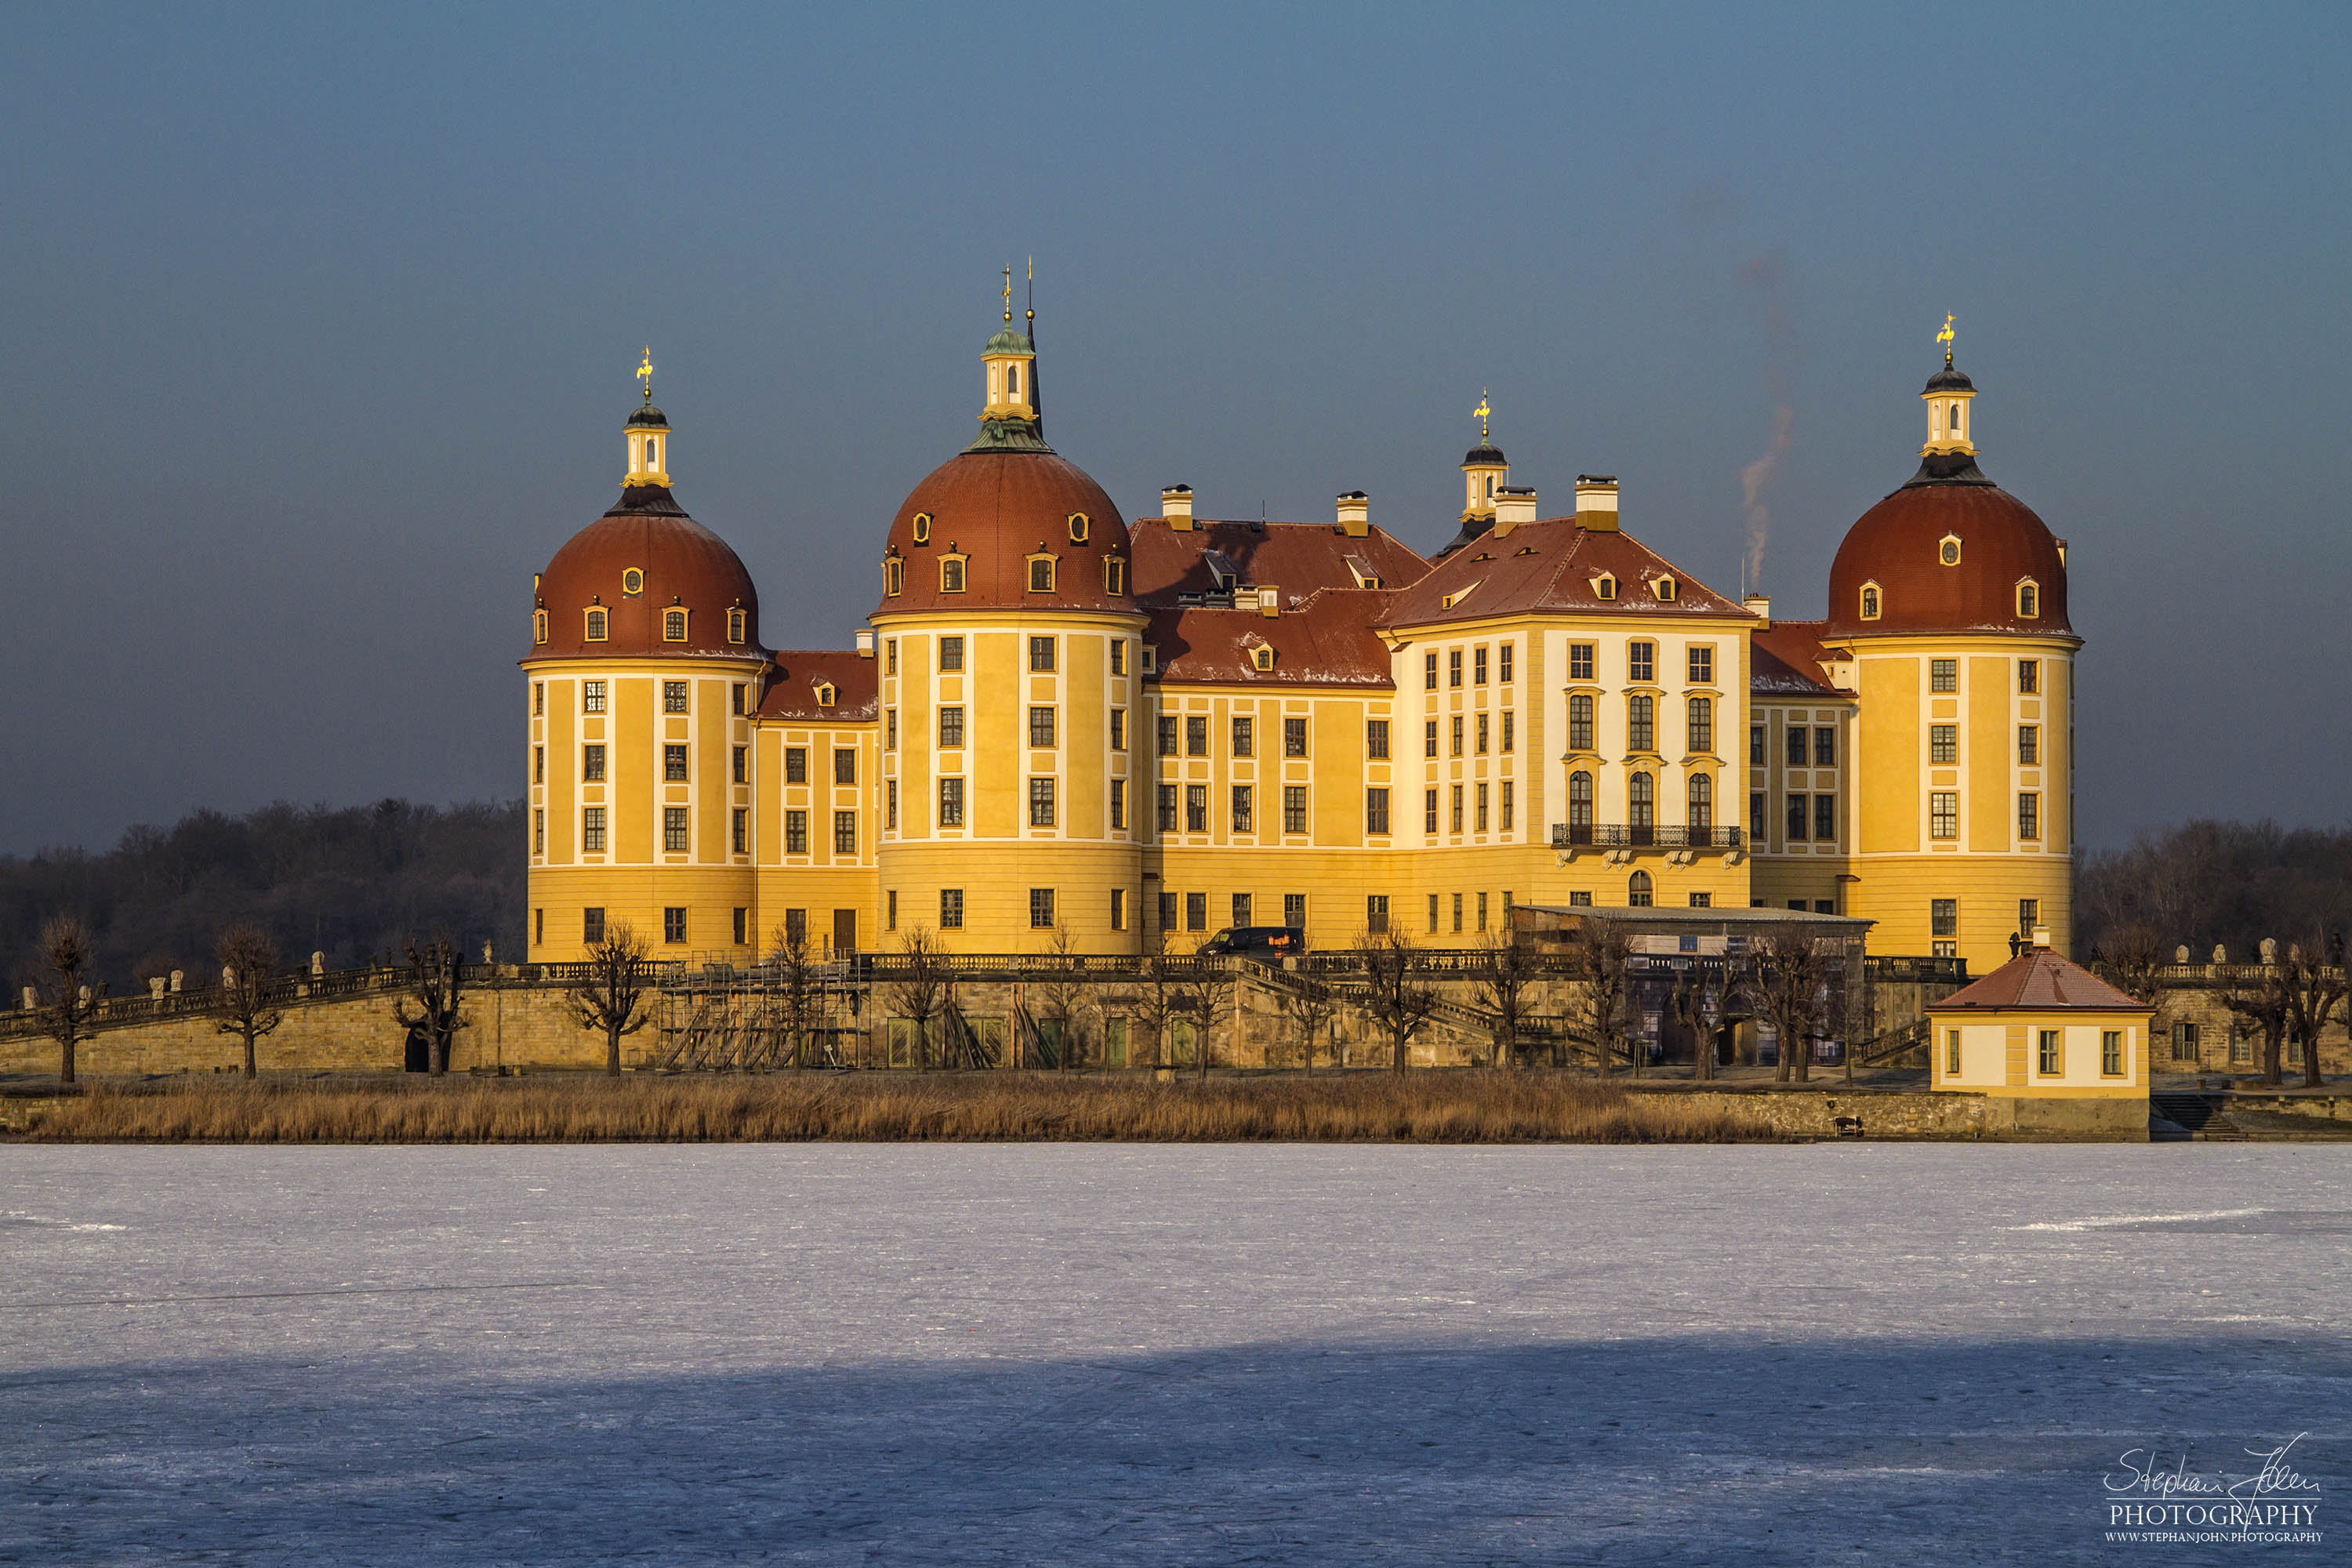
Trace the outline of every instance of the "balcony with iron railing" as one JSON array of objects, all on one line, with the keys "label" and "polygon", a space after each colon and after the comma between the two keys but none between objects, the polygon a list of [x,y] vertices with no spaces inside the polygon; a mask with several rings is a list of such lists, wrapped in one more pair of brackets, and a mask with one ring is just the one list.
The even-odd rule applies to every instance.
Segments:
[{"label": "balcony with iron railing", "polygon": [[1694,827],[1683,825],[1650,825],[1554,823],[1550,829],[1550,845],[1555,847],[1700,849],[1735,850],[1744,847],[1745,832],[1737,826]]}]

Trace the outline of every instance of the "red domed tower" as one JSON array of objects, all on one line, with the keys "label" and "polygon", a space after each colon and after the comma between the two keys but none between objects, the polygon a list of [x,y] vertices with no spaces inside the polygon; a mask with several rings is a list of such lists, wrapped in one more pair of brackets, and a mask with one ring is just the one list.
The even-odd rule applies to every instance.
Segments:
[{"label": "red domed tower", "polygon": [[616,504],[565,543],[534,581],[531,650],[523,660],[530,705],[529,956],[532,962],[578,959],[586,945],[625,922],[659,959],[701,951],[740,953],[753,939],[749,787],[734,783],[733,748],[746,745],[767,652],[759,640],[758,593],[735,552],[678,507],[669,486],[670,425],[653,403],[648,354],[644,403],[625,422],[627,469]]},{"label": "red domed tower", "polygon": [[1140,922],[1142,786],[1135,763],[1142,697],[1139,637],[1146,620],[1130,597],[1129,530],[1115,503],[1087,473],[1055,454],[1043,437],[1034,338],[1013,328],[1008,299],[1004,327],[983,345],[985,395],[979,437],[919,483],[895,513],[882,558],[882,599],[870,618],[882,645],[881,702],[901,738],[883,763],[898,811],[882,828],[878,855],[885,911],[896,910],[897,929],[933,928],[951,949],[1003,952],[1045,948],[1064,930],[1083,952],[1136,952]]},{"label": "red domed tower", "polygon": [[1960,956],[1983,973],[2012,956],[2011,935],[2028,942],[2040,925],[2063,952],[2071,937],[2073,657],[2081,644],[2068,619],[2065,547],[2035,513],[1981,472],[1972,435],[1973,385],[1949,355],[1923,390],[1930,427],[1916,474],[1854,522],[1833,560],[1824,643],[1851,660],[1861,706],[1854,766],[1858,815],[1847,912],[1877,921],[1872,944],[1885,951]]}]

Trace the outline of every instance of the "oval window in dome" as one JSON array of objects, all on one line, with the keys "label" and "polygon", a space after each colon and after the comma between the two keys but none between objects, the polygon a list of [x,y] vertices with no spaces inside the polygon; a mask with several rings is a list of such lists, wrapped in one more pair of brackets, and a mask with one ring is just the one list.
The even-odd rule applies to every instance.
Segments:
[{"label": "oval window in dome", "polygon": [[912,520],[912,535],[914,542],[919,543],[929,543],[932,521],[931,514],[919,511]]},{"label": "oval window in dome", "polygon": [[634,595],[643,593],[645,585],[645,574],[641,568],[632,567],[625,570],[623,576],[623,588],[625,595]]},{"label": "oval window in dome", "polygon": [[1069,536],[1073,542],[1083,543],[1088,540],[1090,526],[1088,518],[1083,512],[1074,512],[1068,515],[1067,522]]},{"label": "oval window in dome", "polygon": [[1948,535],[1939,542],[1938,557],[1940,563],[1946,566],[1957,566],[1961,561],[1961,542],[1958,535]]}]

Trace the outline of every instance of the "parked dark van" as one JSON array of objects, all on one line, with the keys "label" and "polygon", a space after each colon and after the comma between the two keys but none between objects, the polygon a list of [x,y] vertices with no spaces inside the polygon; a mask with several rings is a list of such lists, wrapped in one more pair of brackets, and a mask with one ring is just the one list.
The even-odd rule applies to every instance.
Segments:
[{"label": "parked dark van", "polygon": [[1303,932],[1289,926],[1230,926],[1214,933],[1199,950],[1202,953],[1211,955],[1235,954],[1287,956],[1307,951]]}]

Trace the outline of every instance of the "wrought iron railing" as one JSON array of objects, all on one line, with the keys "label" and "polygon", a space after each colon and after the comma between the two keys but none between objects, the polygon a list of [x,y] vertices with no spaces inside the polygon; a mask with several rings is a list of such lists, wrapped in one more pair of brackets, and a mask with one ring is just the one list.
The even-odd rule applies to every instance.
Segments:
[{"label": "wrought iron railing", "polygon": [[1744,830],[1735,826],[1696,827],[1681,825],[1580,824],[1556,823],[1550,828],[1550,844],[1556,847],[1590,847],[1608,848],[1636,847],[1733,849],[1744,846]]}]

